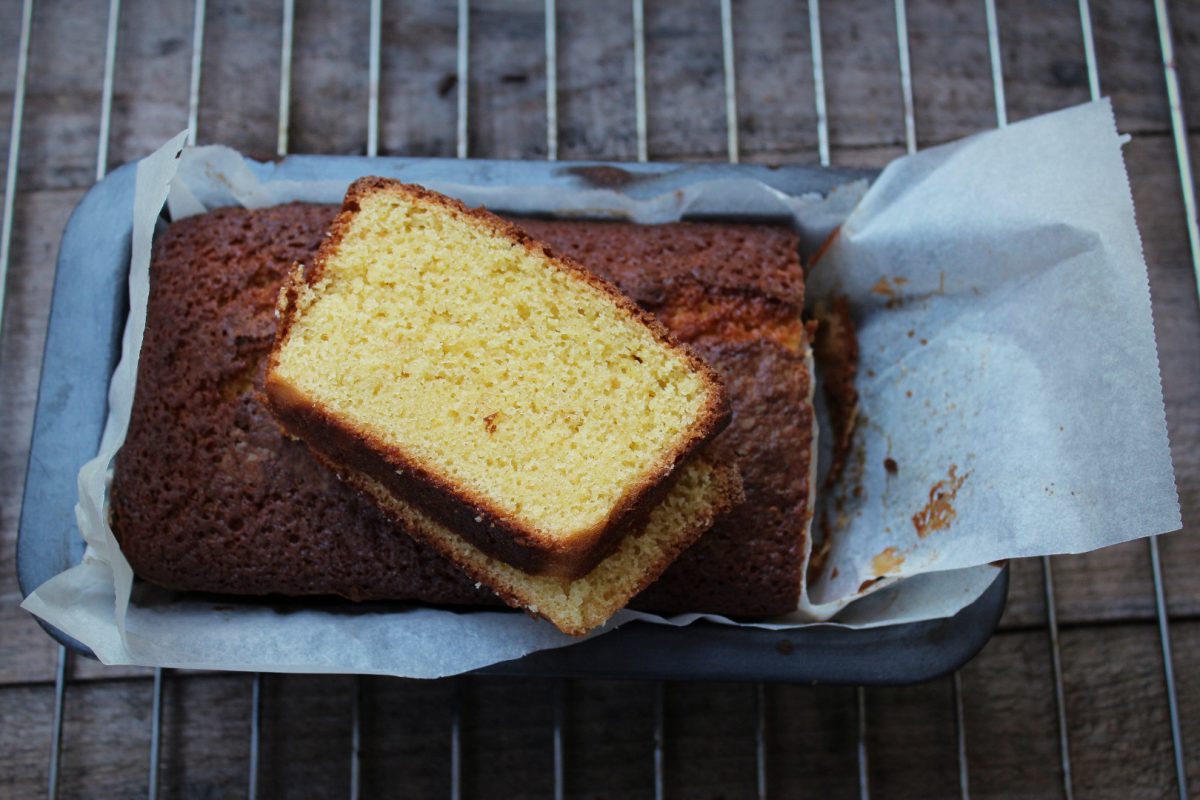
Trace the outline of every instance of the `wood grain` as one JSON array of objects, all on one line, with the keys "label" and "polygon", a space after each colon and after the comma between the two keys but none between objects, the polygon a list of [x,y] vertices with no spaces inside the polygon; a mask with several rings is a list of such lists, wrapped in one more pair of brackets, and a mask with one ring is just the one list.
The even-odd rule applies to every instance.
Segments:
[{"label": "wood grain", "polygon": [[1183,625],[1175,625],[1172,629],[1175,663],[1178,667],[1177,676],[1177,688],[1182,717],[1181,721],[1183,741],[1192,744],[1185,750],[1185,765],[1188,784],[1193,788],[1200,785],[1200,752],[1195,745],[1200,739],[1200,715],[1194,710],[1200,706],[1200,670],[1193,668],[1200,663],[1200,624],[1190,622]]},{"label": "wood grain", "polygon": [[[1071,751],[1076,791],[1083,797],[1116,798],[1173,796],[1175,792],[1174,770],[1161,656],[1157,632],[1152,626],[1117,625],[1066,630],[1062,638],[1066,701],[1071,737]],[[1097,658],[1096,653],[1121,652],[1121,660]]]},{"label": "wood grain", "polygon": [[866,693],[866,721],[870,781],[877,789],[871,795],[883,798],[896,797],[959,798],[959,766],[957,756],[957,732],[952,680],[942,679],[917,687],[869,689]]},{"label": "wood grain", "polygon": [[[369,8],[367,3],[341,3],[329,1],[297,3],[294,39],[303,45],[293,50],[292,79],[299,91],[291,94],[288,152],[295,153],[365,154],[367,131],[368,90],[365,78],[368,70],[368,48],[362,46],[369,32]],[[340,98],[335,108],[330,108],[329,97]]]},{"label": "wood grain", "polygon": [[[10,272],[0,352],[0,675],[0,795],[31,796],[45,791],[55,646],[17,606],[13,551],[58,239],[70,210],[95,177],[107,5],[70,0],[38,0],[35,10]],[[1186,531],[1160,540],[1191,791],[1200,789],[1200,537],[1200,321],[1152,5],[1119,0],[1091,2],[1102,89],[1113,98],[1120,129],[1135,134],[1125,153],[1150,275],[1167,416]],[[1147,544],[1138,541],[1094,554],[1053,558],[1076,797],[1174,797],[1176,790]],[[968,776],[973,797],[1061,797],[1062,781],[1041,565],[1016,562],[1003,629],[962,673]],[[740,157],[765,163],[817,161],[816,119],[807,2],[734,2]],[[725,160],[727,153],[720,19],[717,0],[646,2],[650,157]],[[880,167],[905,148],[893,4],[850,0],[821,5],[832,156],[837,164]],[[546,157],[544,4],[535,0],[472,2],[469,151],[475,157]],[[559,143],[562,158],[635,158],[631,4],[558,1]],[[380,153],[454,156],[456,113],[456,10],[449,2],[388,0],[383,5]],[[274,155],[278,120],[282,4],[208,0],[199,125],[200,142],[223,142],[265,159]],[[293,152],[358,153],[366,148],[366,4],[297,3],[289,139]],[[149,671],[111,668],[72,658],[64,734],[61,797],[139,796],[149,783]],[[186,125],[192,27],[192,4],[123,0],[120,23],[108,165],[139,158]],[[983,4],[966,0],[908,0],[917,140],[923,148],[996,125]],[[160,778],[164,797],[245,797],[249,758],[250,676],[167,672]],[[349,788],[352,679],[269,675],[264,682],[261,796],[339,796]],[[555,683],[469,678],[461,683],[465,796],[545,797],[550,790]],[[455,683],[361,679],[364,796],[444,797],[449,791],[449,725]],[[566,685],[566,790],[571,798],[652,796],[653,684],[577,680]],[[665,688],[665,774],[670,797],[755,796],[753,686],[672,683]],[[856,695],[849,688],[774,686],[765,690],[770,796],[858,797]],[[957,797],[959,780],[952,682],[947,677],[924,686],[866,692],[868,772],[874,797]],[[1008,115],[1014,121],[1088,99],[1087,76],[1075,0],[997,2]],[[1200,120],[1200,4],[1171,3],[1185,105],[1194,124]],[[18,29],[0,25],[0,153],[7,148]],[[21,0],[0,0],[0,19],[18,20]],[[1193,127],[1192,157],[1200,159],[1200,127]]]},{"label": "wood grain", "polygon": [[123,0],[118,37],[118,56],[115,63],[113,105],[108,167],[114,167],[142,157],[185,128],[187,123],[188,95],[191,68],[192,16],[190,5],[183,3],[160,3],[153,0]]},{"label": "wood grain", "polygon": [[456,150],[457,90],[456,67],[457,37],[457,11],[451,4],[432,2],[402,2],[390,0],[382,4],[380,123],[380,154],[428,157],[454,157]]},{"label": "wood grain", "polygon": [[[212,0],[207,5],[197,139],[198,143],[222,143],[261,159],[272,158],[276,152],[276,135],[279,119],[279,100],[282,5],[279,1],[244,4],[226,0]],[[304,42],[294,42],[294,49],[305,46]],[[191,53],[188,47],[180,55],[185,58]]]},{"label": "wood grain", "polygon": [[635,160],[637,156],[632,4],[600,4],[572,0],[558,4],[558,70],[559,158],[568,159]]},{"label": "wood grain", "polygon": [[7,288],[7,308],[0,343],[0,406],[6,410],[0,417],[0,436],[5,444],[0,450],[0,636],[6,645],[0,659],[0,672],[6,683],[45,680],[53,675],[56,648],[33,619],[17,607],[21,598],[16,579],[15,546],[31,429],[53,278],[53,263],[62,229],[81,192],[70,189],[20,193],[20,204],[14,209],[14,234],[11,252],[13,266]]}]

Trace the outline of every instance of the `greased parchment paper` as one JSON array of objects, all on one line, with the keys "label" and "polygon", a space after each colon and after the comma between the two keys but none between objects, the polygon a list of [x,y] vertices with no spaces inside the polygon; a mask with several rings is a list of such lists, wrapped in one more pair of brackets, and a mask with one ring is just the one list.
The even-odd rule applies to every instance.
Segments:
[{"label": "greased parchment paper", "polygon": [[[820,511],[833,533],[831,551],[795,615],[756,624],[776,628],[820,622],[864,627],[948,616],[974,600],[996,575],[990,562],[1013,557],[1078,552],[1181,527],[1169,454],[1146,272],[1111,106],[1103,101],[1051,114],[897,160],[870,186],[850,184],[826,197],[790,197],[754,181],[711,181],[657,197],[635,199],[607,190],[570,191],[534,186],[426,184],[470,202],[517,212],[604,213],[658,223],[699,211],[790,216],[808,243],[819,242],[841,222],[841,231],[809,279],[809,301],[848,297],[859,329],[861,416],[846,470],[837,486],[821,493]],[[462,612],[386,605],[222,603],[136,584],[106,522],[110,464],[127,428],[145,312],[151,235],[165,198],[176,218],[228,203],[259,207],[291,200],[339,202],[346,182],[285,179],[225,148],[199,148],[177,158],[182,136],[139,164],[130,283],[131,307],[121,362],[110,387],[110,412],[100,454],[80,472],[79,526],[89,544],[84,562],[38,587],[23,606],[92,648],[105,663],[271,671],[354,672],[430,677],[453,674],[575,641],[522,614],[499,611]],[[701,615],[658,616],[623,611],[600,634],[634,618],[685,625]],[[380,173],[415,180],[409,166],[382,160]]]}]

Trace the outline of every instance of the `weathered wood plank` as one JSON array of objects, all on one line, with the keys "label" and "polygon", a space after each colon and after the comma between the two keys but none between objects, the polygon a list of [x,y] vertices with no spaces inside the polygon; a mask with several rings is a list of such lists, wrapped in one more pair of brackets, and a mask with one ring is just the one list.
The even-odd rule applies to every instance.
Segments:
[{"label": "weathered wood plank", "polygon": [[558,72],[559,158],[567,159],[635,160],[637,155],[632,3],[599,4],[575,0],[558,2]]},{"label": "weathered wood plank", "polygon": [[[1106,627],[1089,627],[1064,631],[1062,638],[1064,675],[1074,786],[1079,796],[1093,798],[1177,797],[1161,652],[1156,628],[1146,625]],[[1119,659],[1101,657],[1106,652],[1122,654]]]},{"label": "weathered wood plank", "polygon": [[[734,4],[733,24],[735,39],[739,141],[742,151],[756,160],[783,158],[818,163],[818,141],[811,41],[807,3],[776,7],[761,3]],[[712,111],[724,120],[724,108],[719,106]]]},{"label": "weathered wood plank", "polygon": [[918,687],[870,689],[866,691],[868,764],[873,797],[887,797],[960,798],[956,724],[952,680],[945,678]]},{"label": "weathered wood plank", "polygon": [[1179,706],[1181,710],[1182,739],[1185,744],[1185,765],[1189,789],[1194,792],[1200,791],[1200,711],[1200,671],[1195,666],[1200,663],[1200,624],[1190,622],[1173,626],[1172,634]]},{"label": "weathered wood plank", "polygon": [[1010,587],[1004,614],[1000,622],[1001,628],[1025,627],[1041,625],[1046,622],[1046,612],[1041,564],[1038,559],[1017,559],[1010,562]]},{"label": "weathered wood plank", "polygon": [[517,798],[547,797],[553,790],[551,726],[552,722],[552,684],[538,679],[493,680],[465,679],[462,683],[463,714],[462,718],[463,796],[480,797],[495,796]]},{"label": "weathered wood plank", "polygon": [[[1078,797],[1175,797],[1174,772],[1157,628],[1149,624],[1071,628],[1063,631],[1062,638],[1066,706],[1074,788]],[[1000,633],[963,672],[969,774],[972,797],[1060,797],[1062,775],[1047,641],[1039,632]],[[1175,639],[1180,649],[1176,657],[1184,709],[1193,707],[1197,682],[1183,665],[1195,662],[1198,623],[1190,622],[1175,625]]]},{"label": "weathered wood plank", "polygon": [[[1200,317],[1178,177],[1175,167],[1173,142],[1168,137],[1139,136],[1126,148],[1132,188],[1148,267],[1169,433],[1185,528],[1183,533],[1162,538],[1164,571],[1173,613],[1196,615],[1200,610],[1200,578],[1190,566],[1200,555],[1200,537],[1195,536],[1200,519],[1200,369]],[[1194,146],[1200,137],[1192,137]]]},{"label": "weathered wood plank", "polygon": [[[1098,70],[1103,92],[1113,98],[1114,104],[1124,112],[1128,131],[1169,130],[1168,108],[1162,100],[1165,93],[1162,71],[1162,59],[1153,4],[1120,2],[1116,0],[1092,3]],[[1171,3],[1177,21],[1187,3]]]},{"label": "weathered wood plank", "polygon": [[1054,0],[1050,2],[999,3],[997,11],[1006,92],[1008,119],[1014,122],[1054,110],[1088,101],[1090,97],[1084,47],[1077,2],[1070,0]]},{"label": "weathered wood plank", "polygon": [[401,2],[397,0],[382,3],[380,115],[380,154],[451,157],[456,153],[457,88],[456,84],[457,10],[452,4],[433,2]]},{"label": "weathered wood plank", "polygon": [[157,3],[152,0],[125,0],[122,4],[114,78],[114,91],[108,167],[114,167],[145,156],[187,125],[193,19],[191,3]]},{"label": "weathered wood plank", "polygon": [[476,2],[471,5],[471,33],[468,154],[476,157],[544,159],[547,153],[545,87],[544,3],[533,0],[514,2]]},{"label": "weathered wood plank", "polygon": [[[197,141],[204,144],[217,143],[225,144],[257,158],[269,158],[275,155],[278,120],[281,42],[282,38],[282,4],[278,1],[248,4],[235,3],[230,0],[213,0],[207,4]],[[178,57],[190,59],[190,47]]]},{"label": "weathered wood plank", "polygon": [[[83,797],[111,797],[145,795],[149,781],[149,765],[152,685],[147,680],[85,683],[72,686],[70,700],[64,707],[62,750],[60,758],[60,798]],[[37,737],[48,747],[50,742],[49,728],[52,716],[44,710],[40,728],[46,732]],[[40,690],[52,703],[53,687]],[[41,709],[53,707],[43,699]]]},{"label": "weathered wood plank", "polygon": [[450,737],[453,685],[451,681],[427,682],[372,678],[363,678],[362,683],[362,796],[367,797],[383,797],[401,794],[416,798],[450,796]]},{"label": "weathered wood plank", "polygon": [[978,656],[962,670],[963,698],[970,785],[972,797],[1057,798],[1061,796],[1061,778],[1049,643],[1043,632],[1005,633],[995,636]]},{"label": "weathered wood plank", "polygon": [[[270,675],[263,677],[261,760],[259,765],[260,797],[329,797],[346,795],[350,785],[351,721],[353,689],[352,678],[344,676]],[[248,688],[244,695],[248,708],[250,693]]]},{"label": "weathered wood plank", "polygon": [[[18,178],[20,189],[75,188],[91,185],[95,175],[103,74],[107,10],[80,0],[49,0],[34,6],[28,70],[26,103]],[[4,79],[4,89],[11,92],[12,80]]]},{"label": "weathered wood plank", "polygon": [[[1172,771],[1156,626],[1143,624],[1067,630],[1063,638],[1068,712],[1076,792],[1089,797],[1169,796]],[[1047,644],[1035,631],[999,634],[963,673],[969,775],[973,796],[1058,797],[1061,778]],[[239,795],[244,789],[248,756],[249,676],[168,674],[165,693],[161,780],[169,796]],[[261,781],[269,796],[341,794],[348,780],[350,679],[268,676],[264,685]],[[464,693],[464,787],[466,796],[546,796],[551,778],[552,683],[471,679]],[[753,686],[671,684],[666,693],[666,782],[670,796],[754,796]],[[652,687],[646,683],[582,682],[570,685],[566,726],[568,790],[572,797],[644,797],[651,773]],[[958,771],[950,683],[946,679],[921,687],[868,691],[867,741],[873,796],[956,796]],[[405,786],[406,796],[442,796],[448,784],[448,734],[451,684],[367,680],[364,693],[364,785],[373,795]],[[856,796],[854,691],[834,688],[768,687],[768,780],[773,794],[817,793],[821,796]],[[148,751],[150,681],[99,681],[72,688],[64,737],[63,766],[64,796],[126,795],[144,788]],[[27,795],[44,781],[44,757],[48,746],[50,687],[10,687],[0,694],[8,724],[0,733],[14,786]],[[1177,666],[1195,661],[1200,624],[1176,626]],[[1192,671],[1180,669],[1180,697],[1188,708],[1199,690]],[[1113,661],[1112,651],[1130,654],[1131,661]],[[113,739],[123,742],[119,754],[108,752]]]},{"label": "weathered wood plank", "polygon": [[983,3],[957,3],[940,0],[915,0],[907,5],[913,80],[915,125],[919,143],[922,147],[958,138],[975,131],[994,127],[996,122]]},{"label": "weathered wood plank", "polygon": [[705,158],[723,161],[726,157],[726,123],[724,107],[721,27],[718,4],[709,0],[691,0],[681,3],[645,3],[647,133],[648,151],[650,160],[667,160],[685,158]]},{"label": "weathered wood plank", "polygon": [[853,689],[840,687],[769,686],[767,691],[768,792],[775,797],[858,798],[857,725],[855,693]]},{"label": "weathered wood plank", "polygon": [[[159,789],[161,798],[233,798],[246,796],[249,761],[251,677],[243,673],[203,674],[167,671],[164,678],[163,711],[160,750]],[[146,693],[142,689],[135,701],[147,702]]]},{"label": "weathered wood plank", "polygon": [[833,163],[844,163],[838,152],[843,148],[904,143],[904,123],[893,7],[889,4],[855,0],[855,2],[822,4],[822,28],[830,134]]},{"label": "weathered wood plank", "polygon": [[653,685],[647,682],[613,681],[573,681],[568,683],[565,696],[564,737],[565,792],[568,797],[595,800],[608,797],[646,797],[654,780],[653,757]]},{"label": "weathered wood plank", "polygon": [[749,684],[672,683],[664,689],[664,775],[668,796],[681,798],[702,797],[751,798],[755,796],[756,759],[754,717],[754,686]]},{"label": "weathered wood plank", "polygon": [[302,153],[365,154],[367,137],[368,101],[368,64],[369,4],[326,2],[297,3],[294,32],[289,137],[289,152]]},{"label": "weathered wood plank", "polygon": [[[738,4],[733,24],[743,45],[737,48],[742,145],[748,157],[812,154],[815,134],[805,6],[778,14],[766,4]],[[942,141],[976,131],[994,119],[982,8],[974,3],[925,0],[908,4],[918,129],[922,143]],[[352,152],[365,124],[365,10],[333,14],[302,4],[297,16],[293,134],[298,150]],[[834,143],[843,147],[902,142],[894,18],[887,7],[836,5],[823,19]],[[412,135],[386,141],[387,149],[423,154],[454,125],[453,75],[456,16],[445,3],[385,4],[383,107],[386,122],[438,116]],[[673,143],[661,152],[679,157],[722,156],[724,115],[718,15],[714,3],[698,2],[684,9],[649,10],[664,17],[663,31],[647,28],[654,62],[650,71],[672,109],[662,136]],[[162,138],[186,105],[186,82],[190,66],[190,10],[182,3],[151,15],[143,2],[123,6],[113,140],[136,139],[125,151],[140,154]],[[207,140],[224,140],[235,145],[252,129],[251,151],[274,151],[262,135],[276,126],[281,11],[276,7],[246,12],[217,3],[210,5],[206,37],[204,106],[245,107],[248,113],[215,120]],[[1000,6],[1001,38],[1011,118],[1015,119],[1086,98],[1086,80],[1076,5],[1060,0],[1056,4],[1006,3]],[[605,125],[628,144],[633,126],[616,133],[616,120],[631,123],[631,34],[625,8],[603,14],[565,2],[560,10],[561,104],[565,112],[577,98],[595,110],[589,124],[575,124],[564,114],[563,144]],[[1095,3],[1094,16],[1104,89],[1129,106],[1130,130],[1167,128],[1152,9],[1134,4]],[[485,98],[476,113],[485,116],[541,116],[541,85],[494,93],[495,83],[529,81],[542,74],[540,3],[513,14],[505,8],[476,4],[474,25],[481,50],[474,72]],[[50,65],[72,78],[94,76],[99,90],[103,24],[91,24],[90,54],[73,49],[71,63]],[[1190,6],[1173,8],[1186,92],[1199,82],[1187,80],[1187,45],[1200,25]],[[39,30],[88,15],[63,0],[38,5],[48,10]],[[576,91],[570,78],[573,59],[608,66],[612,80],[584,80]],[[707,120],[708,142],[686,147],[692,124],[715,108],[721,119]],[[698,74],[704,82],[703,102],[675,103],[680,85],[694,84]],[[492,41],[505,45],[519,41],[528,62],[503,61],[513,48],[501,45],[495,65],[488,54]],[[62,173],[55,180],[86,181],[88,158],[77,152],[71,178]],[[130,104],[122,98],[122,85],[138,84],[142,102]],[[574,17],[586,18],[591,36],[571,37]],[[243,47],[249,31],[255,32],[254,47]],[[407,84],[418,88],[410,97],[401,87]]]},{"label": "weathered wood plank", "polygon": [[0,28],[0,76],[8,83],[0,89],[0,152],[4,157],[0,159],[0,186],[7,177],[7,156],[10,140],[12,117],[12,94],[14,90],[20,37],[20,23],[21,5],[19,0],[3,0],[0,4],[0,18],[13,21]]},{"label": "weathered wood plank", "polygon": [[16,579],[15,546],[34,410],[59,234],[81,193],[73,189],[35,192],[19,192],[14,214],[14,232],[4,325],[0,343],[0,407],[6,411],[0,416],[0,537],[0,629],[6,646],[0,656],[0,681],[44,680],[53,676],[54,647],[30,616],[16,607],[20,597]]},{"label": "weathered wood plank", "polygon": [[6,686],[0,693],[0,714],[5,722],[0,728],[0,789],[13,797],[31,797],[44,795],[47,781],[49,755],[51,743],[51,724],[54,698],[52,689],[42,686]]}]

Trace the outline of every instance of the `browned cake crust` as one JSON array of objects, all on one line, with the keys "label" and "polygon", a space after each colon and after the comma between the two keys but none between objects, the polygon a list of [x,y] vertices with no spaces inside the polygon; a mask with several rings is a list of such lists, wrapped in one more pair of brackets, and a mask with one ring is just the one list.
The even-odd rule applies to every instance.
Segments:
[{"label": "browned cake crust", "polygon": [[780,614],[795,610],[799,596],[805,533],[813,511],[809,507],[814,416],[811,401],[811,379],[805,359],[808,337],[800,318],[804,302],[804,285],[796,235],[783,227],[687,223],[643,227],[627,223],[521,220],[522,227],[555,250],[569,254],[658,316],[678,338],[690,345],[723,376],[733,404],[733,422],[713,443],[716,456],[735,459],[741,470],[746,501],[726,515],[630,605],[635,608],[666,612],[700,611],[749,616]]},{"label": "browned cake crust", "polygon": [[833,434],[831,463],[824,487],[834,486],[843,469],[851,447],[859,408],[856,381],[859,358],[859,350],[851,308],[846,296],[838,296],[830,303],[817,303],[812,313],[818,325],[813,343],[815,359],[822,372],[824,393],[830,416],[830,426]]},{"label": "browned cake crust", "polygon": [[[226,209],[172,224],[155,246],[146,332],[129,436],[117,459],[112,491],[114,530],[137,575],[170,588],[238,594],[339,595],[353,599],[421,600],[433,603],[499,603],[446,561],[396,530],[369,504],[316,463],[303,445],[286,440],[254,396],[274,331],[273,302],[290,263],[310,259],[337,208],[290,205],[257,211]],[[699,224],[655,226],[525,220],[521,226],[609,279],[693,345],[725,376],[735,420],[713,445],[738,457],[747,501],[711,529],[632,604],[646,610],[762,615],[792,611],[797,605],[807,508],[812,422],[808,372],[801,353],[807,335],[797,322],[804,295],[794,235],[782,228]]]},{"label": "browned cake crust", "polygon": [[298,312],[295,285],[286,285],[279,303],[280,316],[275,345],[268,361],[265,385],[268,404],[284,429],[336,464],[364,474],[406,502],[414,504],[490,556],[531,574],[583,577],[614,550],[624,536],[641,529],[650,510],[664,498],[680,465],[728,425],[731,415],[729,399],[718,374],[687,347],[681,345],[661,322],[571,258],[552,252],[520,228],[483,209],[471,209],[456,200],[412,184],[376,177],[358,178],[347,190],[342,209],[301,279],[311,288],[320,284],[329,261],[334,259],[364,197],[379,193],[394,194],[480,224],[492,234],[524,248],[554,268],[598,289],[624,314],[644,325],[661,345],[681,354],[706,387],[706,402],[681,439],[648,470],[647,476],[628,485],[607,516],[592,528],[564,538],[539,529],[502,510],[488,498],[452,481],[398,444],[386,442],[306,399],[278,375],[276,366]]},{"label": "browned cake crust", "polygon": [[255,394],[261,387],[263,365],[275,334],[274,305],[281,280],[294,262],[311,258],[336,211],[334,207],[293,204],[259,211],[227,208],[172,224],[155,244],[146,325],[129,433],[117,456],[111,494],[113,528],[124,553],[138,576],[169,588],[234,594],[339,595],[354,600],[391,598],[455,604],[496,602],[490,591],[479,589],[447,562],[401,533],[374,507],[312,460],[304,445],[285,439]]}]

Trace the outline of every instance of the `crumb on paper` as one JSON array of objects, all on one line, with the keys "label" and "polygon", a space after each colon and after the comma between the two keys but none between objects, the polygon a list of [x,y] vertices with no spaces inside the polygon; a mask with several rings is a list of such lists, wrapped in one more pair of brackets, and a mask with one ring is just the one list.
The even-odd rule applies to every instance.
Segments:
[{"label": "crumb on paper", "polygon": [[949,469],[947,478],[939,481],[932,486],[929,493],[929,499],[923,508],[911,517],[918,536],[924,538],[934,532],[948,527],[957,516],[953,505],[957,492],[971,473],[967,472],[961,476],[957,475],[957,466],[952,464]]},{"label": "crumb on paper", "polygon": [[877,294],[890,298],[895,296],[896,290],[886,276],[882,276],[871,288],[871,292]]},{"label": "crumb on paper", "polygon": [[876,577],[881,577],[895,572],[904,563],[904,557],[894,546],[890,546],[874,556],[872,560],[872,571]]}]

